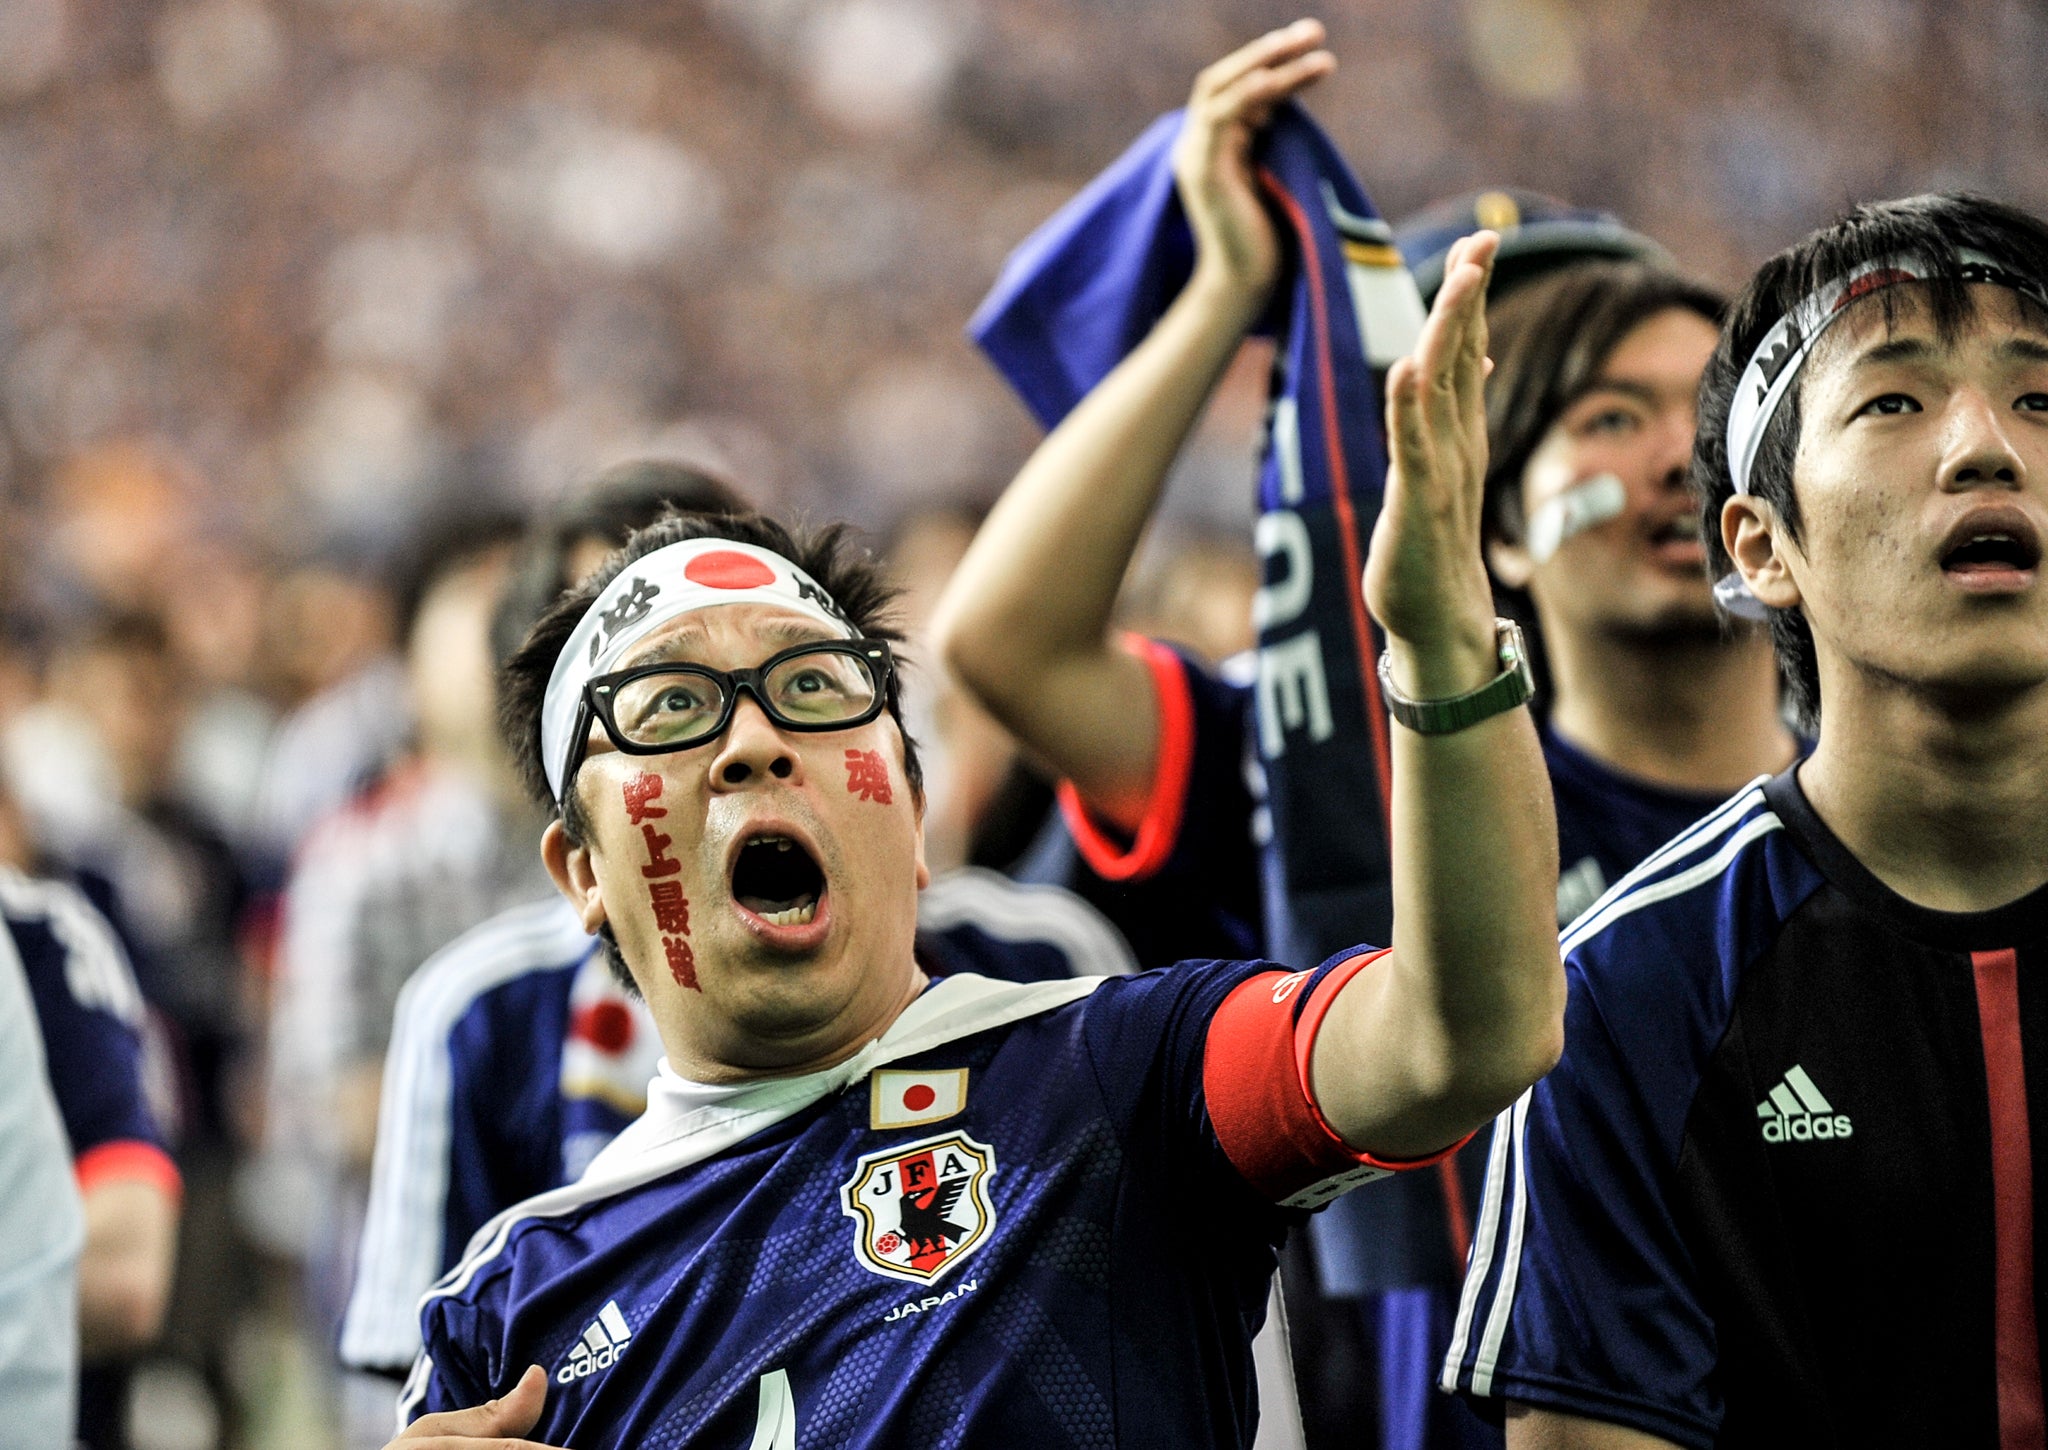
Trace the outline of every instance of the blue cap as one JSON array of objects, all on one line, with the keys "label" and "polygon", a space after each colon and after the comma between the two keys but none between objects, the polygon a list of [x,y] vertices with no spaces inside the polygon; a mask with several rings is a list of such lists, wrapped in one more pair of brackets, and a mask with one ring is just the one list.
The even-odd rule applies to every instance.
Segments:
[{"label": "blue cap", "polygon": [[1393,226],[1394,240],[1427,304],[1442,284],[1447,253],[1455,241],[1480,229],[1493,229],[1502,237],[1489,296],[1496,299],[1518,286],[1559,267],[1586,260],[1634,260],[1670,267],[1674,260],[1660,244],[1627,228],[1609,212],[1571,206],[1553,197],[1514,188],[1492,188],[1434,202]]}]

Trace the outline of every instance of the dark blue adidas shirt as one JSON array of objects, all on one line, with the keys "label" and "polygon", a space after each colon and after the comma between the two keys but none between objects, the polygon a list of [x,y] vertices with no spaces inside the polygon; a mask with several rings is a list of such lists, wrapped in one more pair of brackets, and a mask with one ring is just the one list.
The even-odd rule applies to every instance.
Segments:
[{"label": "dark blue adidas shirt", "polygon": [[83,1188],[108,1175],[144,1176],[176,1192],[180,1178],[168,1154],[164,1130],[146,1096],[144,1073],[144,1003],[126,956],[112,928],[76,888],[0,870],[0,910],[9,943],[21,959],[44,1040],[49,1075]]},{"label": "dark blue adidas shirt", "polygon": [[1021,880],[1059,885],[1090,902],[1114,924],[1143,968],[1196,959],[1245,959],[1264,955],[1260,888],[1258,766],[1247,732],[1251,685],[1216,674],[1160,642],[1130,637],[1125,643],[1146,661],[1152,676],[1162,739],[1143,819],[1135,833],[1125,833],[1099,819],[1067,784],[1059,790],[1059,808],[1016,871]]},{"label": "dark blue adidas shirt", "polygon": [[1886,888],[1827,830],[1789,772],[1745,791],[1644,862],[1565,936],[1568,995],[1564,1060],[1496,1123],[1488,1181],[1442,1382],[1486,1402],[1511,1399],[1634,1428],[1689,1447],[2037,1446],[2043,1443],[2039,1177],[2048,1104],[2048,887],[1988,913],[1945,913],[1914,906]]},{"label": "dark blue adidas shirt", "polygon": [[[569,905],[557,898],[508,911],[468,932],[421,967],[400,997],[386,1069],[370,1201],[339,1347],[343,1361],[357,1368],[403,1373],[418,1351],[419,1296],[457,1260],[477,1229],[514,1203],[576,1180],[595,1155],[641,1113],[663,1049],[644,1003],[618,985]],[[933,977],[967,971],[1019,982],[1130,973],[1135,966],[1115,930],[1081,900],[1051,887],[1019,885],[993,872],[969,868],[940,875],[919,898],[919,961]]]},{"label": "dark blue adidas shirt", "polygon": [[549,1403],[531,1437],[560,1445],[757,1446],[756,1426],[787,1424],[786,1446],[1250,1445],[1256,1416],[1249,1344],[1262,1319],[1279,1240],[1304,1208],[1389,1170],[1331,1138],[1301,1088],[1298,1050],[1343,981],[1373,959],[1357,954],[1312,973],[1285,974],[1263,963],[1192,963],[1144,976],[1019,985],[963,975],[934,984],[875,1045],[828,1073],[715,1090],[658,1078],[648,1110],[574,1185],[519,1206],[489,1226],[421,1310],[426,1350],[407,1389],[405,1417],[502,1395],[530,1362],[550,1371]]}]

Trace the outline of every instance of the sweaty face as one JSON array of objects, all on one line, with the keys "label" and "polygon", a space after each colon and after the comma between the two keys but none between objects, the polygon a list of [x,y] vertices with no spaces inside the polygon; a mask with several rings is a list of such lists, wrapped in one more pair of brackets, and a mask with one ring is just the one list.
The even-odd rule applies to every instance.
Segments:
[{"label": "sweaty face", "polygon": [[1891,288],[1894,314],[1889,326],[1877,298],[1859,303],[1821,338],[1800,382],[1801,435],[1792,477],[1802,519],[1799,541],[1777,526],[1769,532],[1782,568],[1760,580],[1768,604],[1800,603],[1816,638],[1825,699],[1831,672],[1846,668],[1939,689],[2004,691],[2048,681],[2048,596],[2040,582],[2040,561],[2048,533],[2048,330],[2038,313],[2022,314],[2014,294],[1987,284],[1971,288],[1974,311],[1958,336],[1946,344],[1938,336],[1919,286]]},{"label": "sweaty face", "polygon": [[[912,987],[916,894],[925,881],[919,812],[904,774],[901,736],[887,712],[855,728],[802,733],[777,727],[749,694],[741,694],[727,733],[701,745],[656,756],[620,753],[597,726],[575,784],[586,816],[588,859],[598,898],[681,1072],[714,1066],[771,1071],[813,1061],[875,1035]],[[730,670],[754,667],[794,643],[835,637],[809,619],[766,604],[719,606],[680,617],[642,641],[618,668],[676,660]]]},{"label": "sweaty face", "polygon": [[1715,627],[1694,498],[1686,483],[1696,423],[1695,402],[1700,379],[1718,338],[1716,327],[1689,309],[1670,308],[1646,319],[1624,335],[1600,368],[1591,387],[1563,411],[1530,458],[1522,479],[1523,519],[1535,522],[1546,505],[1601,475],[1612,475],[1623,486],[1623,512],[1565,539],[1550,558],[1538,563],[1524,546],[1492,545],[1489,559],[1503,581],[1529,589],[1548,633],[1564,629],[1641,634]]}]

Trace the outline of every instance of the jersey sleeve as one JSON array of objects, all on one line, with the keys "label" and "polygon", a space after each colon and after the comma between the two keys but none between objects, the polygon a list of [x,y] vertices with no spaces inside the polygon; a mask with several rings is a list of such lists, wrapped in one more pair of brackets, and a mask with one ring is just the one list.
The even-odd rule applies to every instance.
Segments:
[{"label": "jersey sleeve", "polygon": [[1128,834],[1098,815],[1069,781],[1058,786],[1059,810],[1016,873],[1024,880],[1066,887],[1100,910],[1128,941],[1141,968],[1152,968],[1190,959],[1255,957],[1259,953],[1259,863],[1253,838],[1256,806],[1247,778],[1246,688],[1221,679],[1162,643],[1129,635],[1123,644],[1147,663],[1162,734],[1142,821]]},{"label": "jersey sleeve", "polygon": [[1652,1036],[1624,1044],[1615,1033],[1614,1013],[1648,1016],[1627,1000],[1599,1002],[1576,955],[1567,962],[1569,988],[1564,1059],[1496,1121],[1487,1179],[1440,1387],[1483,1401],[1512,1400],[1629,1427],[1701,1450],[1714,1445],[1722,1409],[1713,1376],[1717,1355],[1713,1322],[1702,1303],[1668,1193],[1689,1090],[1682,1086],[1689,1054]]},{"label": "jersey sleeve", "polygon": [[1310,1210],[1361,1184],[1402,1170],[1433,1165],[1460,1145],[1415,1162],[1382,1160],[1352,1148],[1328,1124],[1314,1100],[1307,1071],[1316,1035],[1337,992],[1385,953],[1362,949],[1335,958],[1312,971],[1290,972],[1267,963],[1191,963],[1107,984],[1090,999],[1091,1051],[1107,1095],[1128,1113],[1136,1138],[1168,1156],[1178,1176],[1230,1184],[1269,1206]]},{"label": "jersey sleeve", "polygon": [[6,925],[25,972],[46,1046],[49,1076],[70,1144],[81,1189],[117,1176],[147,1179],[174,1195],[180,1191],[180,1176],[170,1157],[164,1130],[145,1087],[145,1008],[126,955],[112,929],[81,894],[59,883],[16,880],[6,887]]}]

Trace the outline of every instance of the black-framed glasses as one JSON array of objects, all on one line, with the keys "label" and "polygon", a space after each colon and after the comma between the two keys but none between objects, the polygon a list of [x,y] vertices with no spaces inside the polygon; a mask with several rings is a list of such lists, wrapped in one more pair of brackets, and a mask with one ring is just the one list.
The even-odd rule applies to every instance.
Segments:
[{"label": "black-framed glasses", "polygon": [[885,641],[853,639],[804,643],[779,651],[755,668],[727,672],[691,663],[657,663],[595,677],[585,683],[563,777],[565,794],[586,754],[591,723],[600,722],[614,747],[627,754],[652,755],[688,749],[715,739],[729,727],[740,693],[750,694],[772,722],[791,731],[816,732],[853,728],[873,720],[885,708],[894,660]]}]

